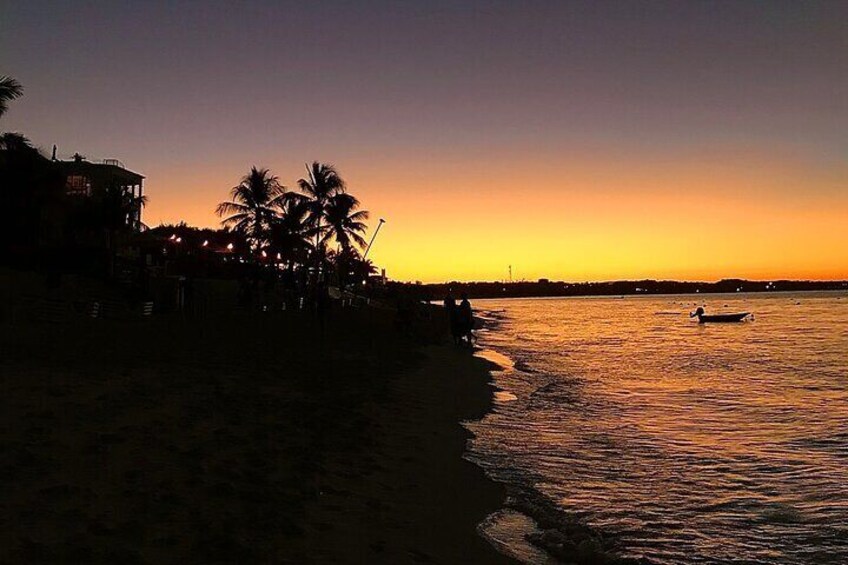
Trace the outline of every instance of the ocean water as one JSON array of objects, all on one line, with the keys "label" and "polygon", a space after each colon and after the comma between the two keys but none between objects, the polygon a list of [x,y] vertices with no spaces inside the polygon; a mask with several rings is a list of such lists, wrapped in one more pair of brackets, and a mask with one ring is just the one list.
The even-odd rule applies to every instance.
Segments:
[{"label": "ocean water", "polygon": [[[521,497],[535,497],[567,523],[577,521],[599,535],[615,554],[661,564],[696,563],[848,564],[848,292],[489,300],[474,303],[488,324],[479,337],[484,353],[504,367],[494,375],[499,391],[492,414],[469,426],[476,435],[468,456],[510,487],[515,508],[494,515],[486,527],[490,536],[527,562],[545,562],[545,554],[525,542],[525,534],[533,530],[534,505],[522,504]],[[698,305],[706,305],[708,312],[751,311],[755,320],[736,324],[696,324],[687,315]]]}]

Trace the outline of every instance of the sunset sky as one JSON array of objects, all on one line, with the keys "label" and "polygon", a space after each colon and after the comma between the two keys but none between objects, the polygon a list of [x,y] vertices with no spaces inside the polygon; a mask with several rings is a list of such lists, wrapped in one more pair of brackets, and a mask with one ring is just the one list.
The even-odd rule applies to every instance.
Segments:
[{"label": "sunset sky", "polygon": [[143,217],[148,225],[182,220],[201,226],[217,226],[214,207],[253,165],[268,167],[288,186],[294,186],[308,160],[333,162],[376,221],[386,219],[371,258],[399,280],[505,279],[511,264],[514,278],[581,280],[632,278],[848,278],[848,2],[355,2],[1,2],[0,7],[0,73],[17,77],[26,91],[0,122],[0,131],[20,131],[48,152],[55,142],[64,158],[78,151],[92,158],[117,158],[145,176],[149,205]]}]

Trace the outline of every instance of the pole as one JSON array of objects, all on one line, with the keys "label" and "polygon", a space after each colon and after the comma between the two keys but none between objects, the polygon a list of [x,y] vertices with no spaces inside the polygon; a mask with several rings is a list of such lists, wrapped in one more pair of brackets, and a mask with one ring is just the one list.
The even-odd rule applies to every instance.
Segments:
[{"label": "pole", "polygon": [[375,231],[369,243],[363,256],[363,261],[366,259],[369,252],[378,233],[380,229],[385,222],[385,220],[381,218],[379,221],[378,226]]}]

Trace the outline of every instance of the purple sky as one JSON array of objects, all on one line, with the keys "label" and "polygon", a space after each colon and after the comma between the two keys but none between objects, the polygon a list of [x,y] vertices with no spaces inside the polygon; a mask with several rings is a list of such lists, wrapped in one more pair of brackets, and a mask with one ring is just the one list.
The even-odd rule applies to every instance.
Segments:
[{"label": "purple sky", "polygon": [[399,137],[411,145],[495,143],[518,138],[535,144],[567,138],[661,148],[693,138],[784,138],[822,155],[844,159],[848,132],[848,3],[770,2],[473,2],[237,2],[44,2],[29,0],[3,6],[1,72],[18,77],[27,87],[26,98],[8,118],[8,124],[26,130],[38,143],[58,142],[65,150],[114,148],[130,160],[153,164],[162,160],[267,150],[268,145],[300,152],[354,142],[377,148],[396,145]]}]

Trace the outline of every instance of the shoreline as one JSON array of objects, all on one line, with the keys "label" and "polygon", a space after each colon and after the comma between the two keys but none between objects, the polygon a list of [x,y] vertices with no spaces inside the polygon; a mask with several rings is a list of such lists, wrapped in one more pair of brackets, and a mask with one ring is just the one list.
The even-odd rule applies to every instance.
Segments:
[{"label": "shoreline", "polygon": [[451,345],[424,347],[425,359],[418,368],[397,376],[390,386],[389,401],[374,408],[370,416],[374,429],[373,444],[359,461],[343,457],[327,462],[318,482],[322,489],[320,496],[306,510],[306,527],[303,554],[316,562],[358,562],[381,563],[419,562],[458,563],[518,563],[500,551],[479,532],[484,519],[503,508],[507,489],[486,476],[482,468],[465,458],[467,441],[473,435],[460,422],[481,419],[492,407],[494,391],[488,362]]},{"label": "shoreline", "polygon": [[[517,562],[532,563],[571,563],[583,565],[650,565],[648,560],[621,557],[614,540],[608,538],[602,533],[559,508],[555,503],[532,486],[513,483],[504,483],[509,498],[499,511],[490,515],[486,525],[487,532],[501,543],[503,547]],[[508,388],[502,389],[496,383],[495,375],[508,375],[514,373],[526,373],[527,369],[522,362],[516,362],[509,352],[485,342],[478,347],[477,355],[488,363],[496,398],[510,403],[519,399]],[[491,311],[479,310],[480,317],[487,331],[496,331],[501,323],[501,316]],[[474,456],[479,459],[486,457],[480,452],[474,450]],[[480,466],[486,467],[481,459]]]}]

